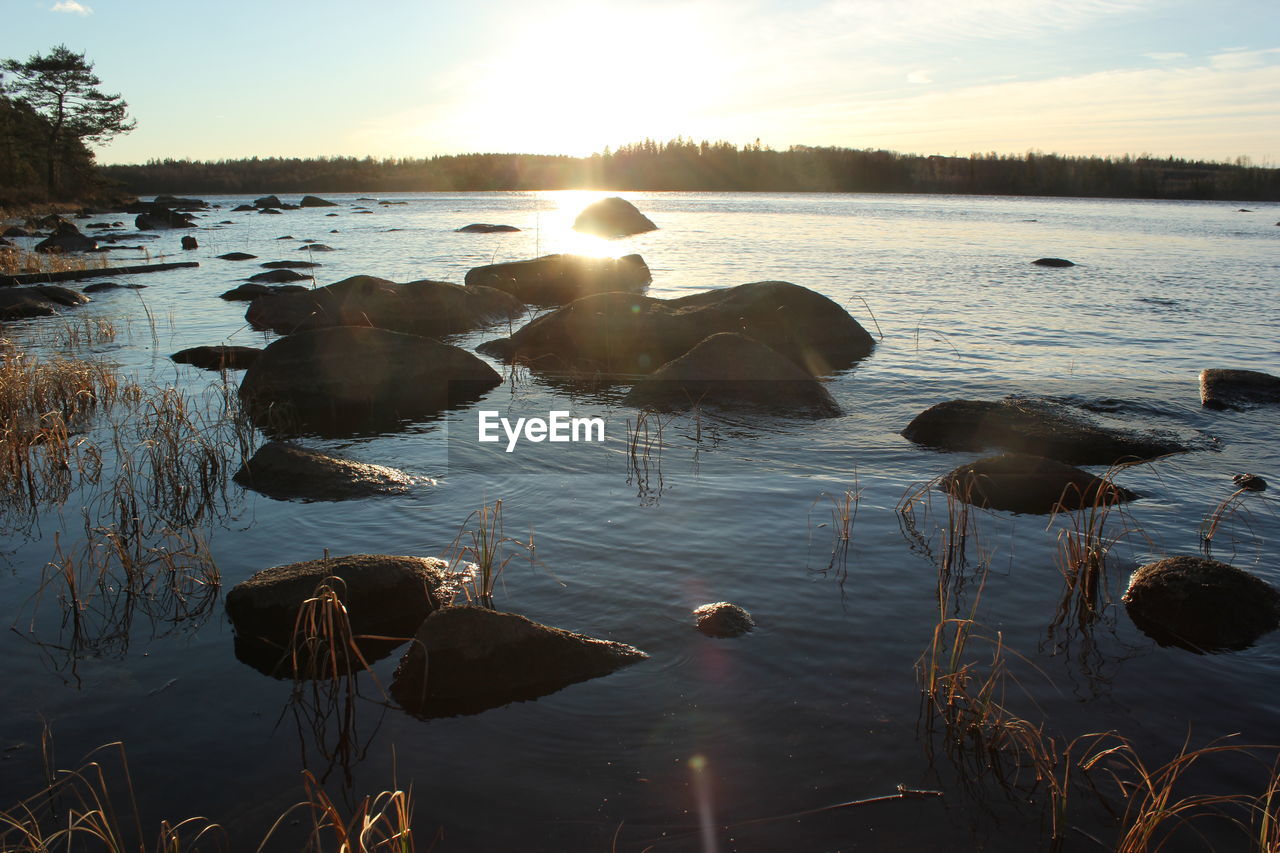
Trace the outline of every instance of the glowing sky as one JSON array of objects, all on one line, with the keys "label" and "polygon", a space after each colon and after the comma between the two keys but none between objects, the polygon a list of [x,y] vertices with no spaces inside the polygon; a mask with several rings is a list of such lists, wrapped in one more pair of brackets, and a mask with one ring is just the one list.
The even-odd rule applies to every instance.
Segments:
[{"label": "glowing sky", "polygon": [[963,155],[976,151],[1170,155],[1280,165],[1280,13],[1274,0],[1042,0],[737,0],[545,2],[538,0],[369,0],[363,4],[325,0],[0,0],[0,57],[23,59],[60,43],[89,55],[107,90],[125,95],[139,128],[99,152],[101,162],[140,162],[151,158],[337,155],[413,156],[474,151],[584,154],[648,137],[762,142],[776,148],[805,144]]}]

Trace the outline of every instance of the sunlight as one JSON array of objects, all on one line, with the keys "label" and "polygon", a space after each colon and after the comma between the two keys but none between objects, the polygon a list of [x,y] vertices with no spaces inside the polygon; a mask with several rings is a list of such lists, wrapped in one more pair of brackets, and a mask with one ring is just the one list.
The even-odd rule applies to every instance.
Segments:
[{"label": "sunlight", "polygon": [[596,201],[619,193],[593,190],[563,190],[542,192],[537,195],[545,203],[540,205],[543,233],[554,235],[553,243],[543,246],[543,253],[559,252],[598,257],[618,257],[634,250],[627,241],[612,240],[594,235],[581,233],[573,230],[574,221],[584,208]]}]

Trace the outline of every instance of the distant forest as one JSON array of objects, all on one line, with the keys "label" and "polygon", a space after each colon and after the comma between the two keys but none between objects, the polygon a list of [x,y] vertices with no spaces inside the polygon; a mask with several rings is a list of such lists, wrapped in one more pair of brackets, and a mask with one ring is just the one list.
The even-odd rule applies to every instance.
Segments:
[{"label": "distant forest", "polygon": [[545,190],[583,188],[646,191],[745,191],[938,193],[1175,199],[1280,200],[1280,169],[1253,166],[1242,160],[1233,164],[1146,157],[1079,157],[1031,152],[1022,155],[976,154],[965,157],[908,155],[882,150],[797,146],[781,151],[756,144],[744,146],[679,139],[663,143],[649,140],[586,157],[515,154],[470,154],[414,158],[258,158],[212,161],[154,160],[142,165],[100,166],[100,173],[133,194],[234,194],[249,193]]}]

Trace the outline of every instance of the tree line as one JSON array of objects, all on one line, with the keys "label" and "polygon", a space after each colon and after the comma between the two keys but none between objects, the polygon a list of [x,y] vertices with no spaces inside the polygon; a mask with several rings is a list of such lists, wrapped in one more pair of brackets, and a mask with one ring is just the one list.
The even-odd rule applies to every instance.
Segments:
[{"label": "tree line", "polygon": [[586,157],[518,154],[468,154],[413,158],[333,157],[297,158],[253,158],[210,161],[159,158],[140,165],[103,166],[103,173],[133,193],[222,194],[277,192],[354,192],[591,189],[654,191],[890,192],[1186,199],[1280,200],[1280,169],[1257,167],[1242,159],[1235,163],[1202,162],[1175,158],[1070,156],[1034,152],[1018,155],[986,153],[963,156],[922,156],[882,150],[802,146],[777,151],[758,142],[748,145],[678,139],[665,142],[646,140]]}]

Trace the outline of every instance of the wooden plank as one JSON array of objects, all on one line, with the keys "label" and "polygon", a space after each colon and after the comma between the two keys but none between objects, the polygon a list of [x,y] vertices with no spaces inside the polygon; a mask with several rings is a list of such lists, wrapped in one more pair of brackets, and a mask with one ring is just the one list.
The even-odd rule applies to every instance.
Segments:
[{"label": "wooden plank", "polygon": [[0,286],[72,281],[92,278],[139,274],[164,271],[176,269],[199,267],[199,262],[175,262],[83,270],[73,270],[0,276]]}]

